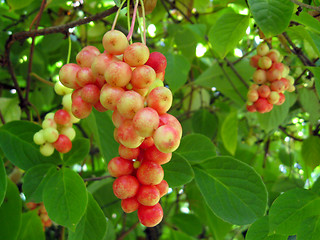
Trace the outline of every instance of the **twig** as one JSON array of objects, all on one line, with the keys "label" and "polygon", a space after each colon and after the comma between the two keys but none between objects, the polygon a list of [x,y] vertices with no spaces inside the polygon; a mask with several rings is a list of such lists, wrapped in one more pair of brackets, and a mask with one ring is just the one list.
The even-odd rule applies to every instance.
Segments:
[{"label": "twig", "polygon": [[320,7],[309,5],[304,3],[297,0],[292,0],[290,1],[300,6],[301,7],[302,7],[314,10],[320,12]]},{"label": "twig", "polygon": [[297,141],[303,141],[303,139],[297,138],[296,137],[292,135],[287,132],[286,128],[285,128],[281,126],[279,126],[279,129],[289,137]]},{"label": "twig", "polygon": [[174,8],[182,14],[183,16],[189,23],[194,24],[194,22],[180,9],[176,7],[173,3],[174,2],[171,2],[167,0],[165,1],[170,4],[170,6]]},{"label": "twig", "polygon": [[233,65],[237,64],[239,62],[245,58],[254,51],[256,50],[256,48],[252,48],[254,49],[250,49],[252,50],[248,52],[243,55],[243,56],[232,62]]},{"label": "twig", "polygon": [[[31,78],[30,74],[32,70],[33,57],[35,42],[35,37],[36,36],[32,37],[32,42],[30,48],[29,60],[28,65],[27,82],[26,88],[25,101],[28,101],[29,94],[31,82]],[[37,18],[35,24],[35,30],[37,30],[42,16],[42,14],[46,4],[46,0],[43,0],[40,7],[39,13],[37,14]]]},{"label": "twig", "polygon": [[249,85],[247,83],[242,77],[239,73],[235,68],[233,64],[234,63],[232,63],[225,57],[224,59],[227,63],[228,65],[239,79],[246,87],[247,88],[249,88]]},{"label": "twig", "polygon": [[35,77],[36,79],[50,86],[54,87],[54,83],[45,79],[41,77],[37,74],[33,72],[31,72],[30,75],[31,76]]},{"label": "twig", "polygon": [[139,221],[137,222],[131,226],[128,230],[122,233],[117,239],[118,240],[122,240],[132,231],[138,226],[139,222]]},{"label": "twig", "polygon": [[0,118],[3,125],[6,124],[5,120],[2,114],[1,109],[0,112]]},{"label": "twig", "polygon": [[171,18],[175,24],[177,24],[181,22],[177,20],[171,15],[170,11],[164,1],[165,0],[161,0],[162,3],[164,7],[168,14],[169,18]]},{"label": "twig", "polygon": [[107,176],[95,177],[83,179],[85,181],[83,182],[93,181],[97,181],[108,178],[109,178],[113,177],[109,175],[105,175]]}]

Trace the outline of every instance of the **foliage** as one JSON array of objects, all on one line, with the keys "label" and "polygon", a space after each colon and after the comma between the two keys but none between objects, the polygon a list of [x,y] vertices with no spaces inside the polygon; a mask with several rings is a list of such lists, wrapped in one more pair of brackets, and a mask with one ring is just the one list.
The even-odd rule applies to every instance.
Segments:
[{"label": "foliage", "polygon": [[[169,193],[161,199],[165,218],[157,227],[147,229],[137,222],[137,214],[123,214],[119,200],[112,194],[112,180],[106,171],[106,164],[117,155],[118,145],[113,138],[113,127],[110,114],[93,111],[90,116],[74,126],[77,135],[73,143],[74,148],[67,154],[54,154],[49,157],[42,156],[32,139],[45,115],[60,108],[62,97],[55,94],[52,86],[58,79],[59,68],[69,61],[74,62],[77,53],[86,45],[93,45],[102,50],[101,38],[111,27],[119,1],[104,0],[70,1],[42,1],[28,0],[0,1],[0,170],[0,239],[136,239],[147,236],[147,239],[232,239],[245,240],[290,239],[293,235],[298,240],[318,239],[319,234],[320,200],[319,181],[320,111],[319,97],[320,89],[320,44],[319,1],[303,1],[300,7],[289,0],[238,0],[234,1],[216,0],[200,0],[158,1],[153,13],[146,15],[147,31],[147,44],[152,51],[159,51],[166,56],[168,64],[164,81],[175,95],[170,113],[178,118],[183,128],[183,138],[171,161],[164,166],[165,178],[171,187]],[[246,95],[254,70],[249,64],[250,57],[254,55],[256,46],[264,39],[271,46],[280,51],[295,80],[296,91],[286,95],[286,102],[281,106],[276,106],[269,114],[249,113],[245,108]],[[43,232],[39,216],[27,208],[26,202],[43,202],[50,218],[55,223]],[[128,35],[126,10],[121,10],[116,28]],[[134,42],[141,39],[136,25],[133,37]],[[92,17],[86,22],[80,22],[85,17]]]}]

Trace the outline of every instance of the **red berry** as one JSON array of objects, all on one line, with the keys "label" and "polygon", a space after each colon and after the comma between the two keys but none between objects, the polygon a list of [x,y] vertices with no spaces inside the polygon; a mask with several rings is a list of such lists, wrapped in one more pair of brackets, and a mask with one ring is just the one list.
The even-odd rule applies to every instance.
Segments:
[{"label": "red berry", "polygon": [[138,216],[139,220],[144,226],[149,227],[153,227],[160,223],[162,221],[163,215],[163,211],[161,206],[158,202],[156,205],[152,206],[146,206],[140,205],[138,209]]},{"label": "red berry", "polygon": [[164,172],[161,166],[158,164],[154,162],[143,162],[139,168],[138,167],[137,176],[139,182],[145,185],[156,185],[160,183],[163,179],[164,175]]},{"label": "red berry", "polygon": [[139,203],[136,198],[137,197],[131,197],[133,198],[122,199],[121,202],[121,206],[124,212],[129,213],[133,212],[137,210],[140,204]]},{"label": "red berry", "polygon": [[54,116],[54,121],[58,124],[62,125],[67,124],[70,122],[71,118],[70,113],[65,110],[61,109],[57,111]]},{"label": "red berry", "polygon": [[134,197],[137,194],[139,186],[139,182],[136,177],[129,175],[124,175],[126,176],[121,176],[114,181],[113,186],[113,191],[116,197],[120,199],[125,199]]},{"label": "red berry", "polygon": [[64,153],[66,153],[70,151],[72,147],[72,143],[68,137],[62,134],[60,134],[57,140],[53,144],[54,148],[59,152]]},{"label": "red berry", "polygon": [[116,157],[112,159],[111,159],[109,163],[108,164],[108,170],[111,176],[116,177],[118,177],[126,175],[130,175],[133,171],[133,164],[131,160],[125,159],[121,157]]}]

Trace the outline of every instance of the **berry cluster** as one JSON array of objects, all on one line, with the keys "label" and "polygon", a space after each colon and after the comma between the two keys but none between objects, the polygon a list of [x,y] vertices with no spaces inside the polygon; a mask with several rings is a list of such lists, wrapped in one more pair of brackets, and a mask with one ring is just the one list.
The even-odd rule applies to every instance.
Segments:
[{"label": "berry cluster", "polygon": [[250,60],[250,65],[255,68],[257,68],[253,75],[253,79],[254,83],[250,87],[247,96],[248,99],[247,108],[248,111],[253,112],[257,111],[261,113],[270,112],[272,109],[274,104],[277,105],[281,105],[285,100],[284,91],[292,92],[295,90],[294,83],[294,79],[292,76],[288,75],[290,70],[289,67],[280,62],[282,61],[280,53],[275,49],[270,49],[266,43],[260,43],[257,48],[257,55],[254,55]]},{"label": "berry cluster", "polygon": [[52,222],[48,215],[48,214],[43,203],[39,203],[30,202],[26,203],[27,208],[31,210],[37,209],[39,217],[40,217],[43,227],[43,231],[45,231],[45,227],[50,227],[52,224]]},{"label": "berry cluster", "polygon": [[168,183],[163,179],[164,173],[161,165],[170,161],[173,152],[178,148],[182,134],[182,129],[178,120],[173,116],[167,113],[171,106],[173,97],[171,92],[163,83],[167,63],[164,55],[158,52],[150,53],[148,48],[145,44],[137,42],[129,45],[127,38],[121,31],[111,30],[104,34],[102,42],[105,51],[101,54],[98,49],[92,46],[86,46],[76,56],[77,64],[70,63],[63,66],[59,73],[60,82],[66,87],[74,90],[71,97],[72,101],[71,113],[76,117],[82,119],[88,116],[91,112],[93,107],[100,112],[112,110],[112,120],[115,127],[114,138],[119,144],[119,157],[111,159],[108,165],[109,174],[117,178],[114,182],[113,189],[115,195],[122,200],[121,205],[124,211],[128,213],[138,210],[138,218],[143,225],[150,227],[157,225],[163,219],[163,210],[159,203],[160,198],[168,192]]},{"label": "berry cluster", "polygon": [[56,93],[60,95],[64,95],[62,101],[63,108],[55,112],[56,113],[51,112],[46,115],[44,120],[42,123],[42,129],[34,134],[33,139],[36,144],[40,146],[40,151],[42,155],[47,156],[52,155],[55,149],[59,152],[66,153],[70,151],[72,147],[72,141],[75,137],[76,133],[72,126],[74,122],[75,123],[80,120],[72,115],[71,110],[71,93],[72,89],[68,89],[59,82],[55,83],[55,89]]}]

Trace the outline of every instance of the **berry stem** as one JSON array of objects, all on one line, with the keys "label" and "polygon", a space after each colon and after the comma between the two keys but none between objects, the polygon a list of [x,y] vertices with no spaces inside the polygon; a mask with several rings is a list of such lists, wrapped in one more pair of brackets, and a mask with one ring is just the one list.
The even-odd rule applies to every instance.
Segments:
[{"label": "berry stem", "polygon": [[143,43],[147,44],[146,43],[146,26],[145,13],[145,9],[143,0],[140,0],[140,2],[142,10],[143,26]]},{"label": "berry stem", "polygon": [[135,22],[137,11],[139,0],[137,0],[135,4],[134,9],[132,20],[131,27],[128,35],[127,38],[129,41],[131,38],[133,33]]},{"label": "berry stem", "polygon": [[68,48],[67,63],[67,65],[70,61],[71,53],[72,44],[70,34],[68,37],[68,44],[69,44]]},{"label": "berry stem", "polygon": [[[130,0],[127,0],[127,18],[128,32],[130,31]],[[130,44],[132,44],[132,39],[130,39]]]},{"label": "berry stem", "polygon": [[115,17],[113,23],[111,30],[114,30],[118,19],[118,17],[123,6],[126,1],[125,0],[121,3],[120,7],[119,7]]},{"label": "berry stem", "polygon": [[[141,42],[145,44],[143,36],[143,32],[140,21],[139,11],[137,11],[137,17],[138,25],[140,32],[140,34]],[[138,0],[137,0],[138,2],[140,1]]]}]

